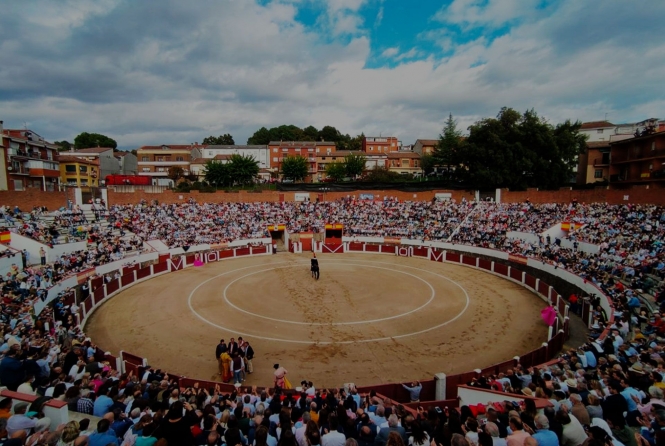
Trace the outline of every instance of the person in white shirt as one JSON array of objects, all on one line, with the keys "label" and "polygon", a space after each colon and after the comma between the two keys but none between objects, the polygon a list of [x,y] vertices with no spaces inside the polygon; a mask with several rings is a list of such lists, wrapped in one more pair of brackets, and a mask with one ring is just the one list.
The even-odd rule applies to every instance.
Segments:
[{"label": "person in white shirt", "polygon": [[321,446],[344,446],[346,442],[346,438],[345,435],[337,431],[338,427],[338,418],[332,414],[328,419],[329,428],[326,432],[321,438]]}]

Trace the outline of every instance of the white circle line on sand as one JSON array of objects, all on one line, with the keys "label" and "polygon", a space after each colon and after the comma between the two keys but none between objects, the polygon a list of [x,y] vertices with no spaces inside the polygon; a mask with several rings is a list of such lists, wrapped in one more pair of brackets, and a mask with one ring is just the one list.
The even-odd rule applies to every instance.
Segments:
[{"label": "white circle line on sand", "polygon": [[[247,336],[252,338],[271,341],[311,345],[350,344],[375,342],[398,339],[420,335],[443,327],[459,319],[467,310],[470,304],[470,298],[465,288],[455,281],[443,275],[420,268],[386,262],[373,262],[371,263],[387,264],[395,266],[403,266],[435,275],[449,281],[461,289],[465,296],[466,301],[464,307],[461,312],[451,319],[442,323],[429,328],[406,334],[368,339],[364,339],[348,341],[308,341],[276,338],[272,337],[262,336],[230,329],[210,321],[199,314],[193,307],[191,302],[194,294],[204,284],[221,276],[229,274],[237,271],[256,267],[262,265],[256,265],[240,268],[217,275],[198,284],[190,293],[188,299],[188,306],[190,310],[196,317],[210,325],[221,330],[243,336]],[[292,263],[290,262],[280,262],[274,264],[285,263]],[[352,264],[352,262],[347,263]],[[301,264],[306,265],[306,263]]]},{"label": "white circle line on sand", "polygon": [[[425,283],[430,289],[431,293],[429,299],[422,305],[412,310],[397,315],[369,320],[346,322],[332,322],[326,323],[293,321],[269,317],[243,309],[234,304],[228,299],[227,290],[236,282],[252,275],[277,269],[300,267],[302,264],[296,264],[265,269],[250,273],[235,279],[225,286],[223,293],[223,297],[226,303],[233,308],[239,311],[252,316],[269,320],[276,322],[299,325],[316,326],[340,326],[373,323],[396,319],[412,314],[428,306],[434,299],[436,292],[433,286],[425,280],[413,274],[397,270],[384,267],[368,265],[357,265],[363,267],[387,270],[392,272],[404,274],[412,277]],[[326,262],[326,265],[345,265],[350,264],[347,262]]]}]

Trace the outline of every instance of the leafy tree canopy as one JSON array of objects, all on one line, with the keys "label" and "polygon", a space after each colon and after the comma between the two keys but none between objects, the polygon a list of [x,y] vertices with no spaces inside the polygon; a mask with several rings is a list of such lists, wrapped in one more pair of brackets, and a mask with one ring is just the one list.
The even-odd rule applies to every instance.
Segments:
[{"label": "leafy tree canopy", "polygon": [[308,173],[309,165],[308,159],[299,155],[295,156],[288,156],[283,159],[281,167],[281,172],[284,178],[296,181],[301,181],[305,179]]},{"label": "leafy tree canopy", "polygon": [[205,145],[234,145],[235,143],[232,135],[227,133],[228,134],[221,135],[217,137],[211,136],[204,138],[202,143]]},{"label": "leafy tree canopy", "polygon": [[341,182],[346,176],[346,165],[342,162],[334,162],[326,165],[326,174],[328,178],[335,182]]},{"label": "leafy tree canopy", "polygon": [[364,172],[366,163],[366,156],[359,154],[350,154],[344,157],[344,165],[346,170],[346,174],[353,179],[359,176]]},{"label": "leafy tree canopy", "polygon": [[117,142],[113,139],[105,135],[94,133],[83,132],[76,136],[74,142],[74,146],[77,150],[81,149],[97,147],[107,147],[115,149],[117,146]]},{"label": "leafy tree canopy", "polygon": [[284,125],[268,129],[265,127],[260,128],[247,140],[247,144],[251,144],[265,145],[272,141],[322,141],[335,142],[337,146],[340,150],[361,150],[363,134],[353,137],[347,134],[342,134],[339,130],[332,126],[325,126],[319,130],[315,127],[310,125],[302,129],[294,125]]},{"label": "leafy tree canopy", "polygon": [[479,121],[469,127],[469,137],[464,141],[460,141],[459,146],[450,152],[450,162],[454,167],[454,178],[480,189],[490,189],[504,187],[518,190],[533,187],[544,189],[554,189],[568,184],[571,180],[578,155],[584,152],[586,137],[579,132],[581,124],[567,121],[554,127],[532,110],[528,110],[523,114],[511,108],[502,108],[496,118],[487,118]]},{"label": "leafy tree canopy", "polygon": [[420,164],[423,171],[426,176],[433,172],[436,165],[437,161],[433,155],[427,154],[423,154],[420,158]]},{"label": "leafy tree canopy", "polygon": [[244,184],[252,184],[259,172],[259,165],[253,156],[246,155],[232,154],[228,163],[229,169],[229,174],[235,183]]},{"label": "leafy tree canopy", "polygon": [[59,146],[57,150],[58,150],[58,152],[70,151],[72,148],[72,144],[69,142],[65,140],[61,141],[56,141],[53,143],[57,146]]}]

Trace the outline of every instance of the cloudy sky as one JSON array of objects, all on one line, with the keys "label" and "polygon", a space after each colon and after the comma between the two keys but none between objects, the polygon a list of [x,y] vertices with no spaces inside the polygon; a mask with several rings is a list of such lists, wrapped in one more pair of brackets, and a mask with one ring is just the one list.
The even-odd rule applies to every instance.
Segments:
[{"label": "cloudy sky", "polygon": [[205,136],[231,133],[240,145],[258,128],[288,124],[338,127],[343,133],[397,136],[407,145],[419,138],[436,138],[448,113],[453,113],[462,128],[481,118],[495,115],[503,105],[523,111],[531,107],[554,123],[569,119],[627,122],[653,117],[665,118],[665,42],[662,25],[665,1],[653,0],[636,3],[623,0],[259,0],[5,0],[0,17],[0,115],[8,129],[26,126],[50,140],[72,139],[82,131],[108,134],[125,150],[148,144],[200,142]]}]

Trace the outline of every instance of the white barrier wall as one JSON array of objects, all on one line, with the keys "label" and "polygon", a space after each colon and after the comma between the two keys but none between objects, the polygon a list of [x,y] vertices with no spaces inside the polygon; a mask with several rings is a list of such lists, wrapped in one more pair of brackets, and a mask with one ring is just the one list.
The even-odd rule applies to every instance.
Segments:
[{"label": "white barrier wall", "polygon": [[539,236],[535,234],[531,233],[522,232],[516,231],[510,231],[505,234],[508,239],[518,239],[537,246],[540,242]]},{"label": "white barrier wall", "polygon": [[47,245],[33,239],[12,232],[11,236],[10,247],[20,250],[26,249],[30,255],[29,264],[34,265],[40,263],[40,248],[44,248],[46,252],[46,259],[48,263],[53,262],[62,255],[72,253],[72,252],[83,251],[87,249],[87,242],[85,241],[54,245],[53,249]]},{"label": "white barrier wall", "polygon": [[20,253],[15,253],[10,256],[0,258],[0,275],[5,276],[11,269],[12,264],[16,264],[18,266],[19,270],[23,270],[22,263],[22,257]]}]

